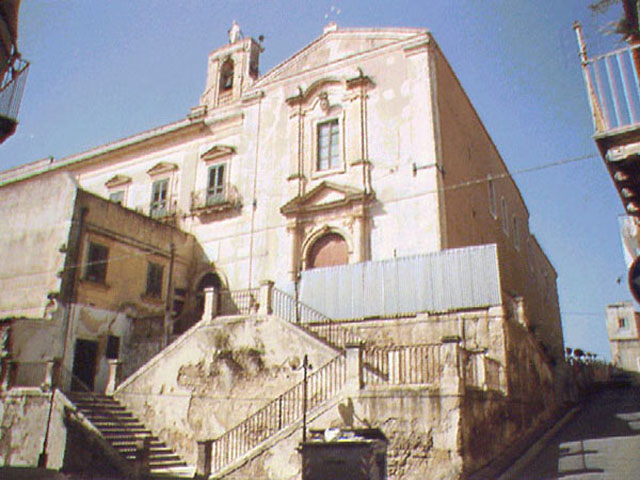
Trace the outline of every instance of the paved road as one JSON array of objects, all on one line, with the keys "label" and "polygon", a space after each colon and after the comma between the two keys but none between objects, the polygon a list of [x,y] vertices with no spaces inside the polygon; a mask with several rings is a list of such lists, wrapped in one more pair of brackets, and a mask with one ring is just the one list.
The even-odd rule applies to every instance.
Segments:
[{"label": "paved road", "polygon": [[627,387],[604,391],[591,398],[574,418],[564,426],[535,459],[523,468],[513,479],[518,480],[640,480],[640,387]]}]

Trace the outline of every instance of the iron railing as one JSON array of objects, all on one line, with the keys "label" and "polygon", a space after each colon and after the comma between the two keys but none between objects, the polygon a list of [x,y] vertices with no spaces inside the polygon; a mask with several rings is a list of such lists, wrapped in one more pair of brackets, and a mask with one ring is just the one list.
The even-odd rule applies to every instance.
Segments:
[{"label": "iron railing", "polygon": [[[300,420],[303,416],[303,411],[305,399],[305,385],[304,380],[268,403],[246,419],[241,423],[227,431],[220,437],[214,440],[212,447],[212,470],[217,471],[229,464],[276,433]],[[306,399],[307,411],[313,409],[332,397],[342,388],[346,380],[346,362],[343,355],[339,355],[330,361],[308,377],[306,388]]]},{"label": "iron railing", "polygon": [[363,350],[363,359],[364,367],[363,372],[365,384],[415,384],[428,385],[437,383],[443,369],[442,358],[442,344],[424,344],[420,345],[370,347]]},{"label": "iron railing", "polygon": [[308,306],[296,301],[294,297],[274,287],[272,294],[272,309],[273,313],[284,320],[302,327],[315,336],[336,347],[343,348],[349,345],[358,344],[362,343],[362,339],[356,334],[333,321],[332,319]]},{"label": "iron railing", "polygon": [[192,192],[191,197],[191,212],[222,210],[236,208],[240,207],[242,203],[240,195],[237,188],[233,185],[227,183],[223,185],[222,191],[214,192],[210,189],[197,190]]},{"label": "iron railing", "polygon": [[11,66],[4,72],[0,81],[0,116],[5,117],[13,121],[17,120],[20,105],[29,69],[29,62],[17,57]]},{"label": "iron railing", "polygon": [[256,312],[258,308],[259,290],[258,288],[250,288],[252,289],[236,290],[233,291],[225,290],[220,291],[218,295],[218,314],[223,315],[248,315]]},{"label": "iron railing", "polygon": [[583,70],[587,91],[591,105],[596,132],[603,132],[632,126],[640,124],[640,85],[639,81],[640,45],[623,48],[603,55],[583,60]]}]

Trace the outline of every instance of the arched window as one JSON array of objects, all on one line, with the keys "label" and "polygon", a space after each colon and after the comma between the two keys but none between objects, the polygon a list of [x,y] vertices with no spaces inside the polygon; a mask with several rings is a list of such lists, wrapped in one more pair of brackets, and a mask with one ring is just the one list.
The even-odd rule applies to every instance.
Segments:
[{"label": "arched window", "polygon": [[347,243],[343,237],[336,233],[327,233],[314,242],[309,251],[306,266],[307,269],[343,265],[348,263],[348,250]]},{"label": "arched window", "polygon": [[233,87],[234,67],[234,63],[232,59],[228,59],[220,66],[220,77],[219,88],[220,92],[226,92],[231,91]]}]

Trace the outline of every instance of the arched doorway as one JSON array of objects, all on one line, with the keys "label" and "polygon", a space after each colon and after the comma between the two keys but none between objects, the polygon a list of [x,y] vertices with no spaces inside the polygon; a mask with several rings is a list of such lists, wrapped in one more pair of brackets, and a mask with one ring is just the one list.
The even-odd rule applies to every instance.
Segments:
[{"label": "arched doorway", "polygon": [[205,288],[212,287],[219,291],[223,288],[223,284],[219,276],[212,272],[208,272],[201,278],[196,287],[194,294],[194,307],[192,312],[181,316],[174,325],[174,333],[179,334],[185,331],[201,319],[204,311],[204,292]]},{"label": "arched doorway", "polygon": [[218,292],[222,287],[222,282],[217,274],[210,272],[205,274],[198,283],[196,290],[196,310],[197,316],[199,319],[204,311],[204,289],[212,287]]},{"label": "arched doorway", "polygon": [[343,265],[348,263],[348,248],[347,243],[343,237],[337,233],[331,232],[322,236],[315,241],[308,252],[306,264],[306,269]]}]

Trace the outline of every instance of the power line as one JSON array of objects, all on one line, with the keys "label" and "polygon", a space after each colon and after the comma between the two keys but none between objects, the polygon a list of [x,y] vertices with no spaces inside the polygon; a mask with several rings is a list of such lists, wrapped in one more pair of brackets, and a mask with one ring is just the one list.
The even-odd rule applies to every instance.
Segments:
[{"label": "power line", "polygon": [[[393,203],[422,197],[442,192],[474,186],[496,180],[510,178],[514,176],[540,171],[545,169],[554,168],[594,158],[598,158],[598,154],[587,154],[579,156],[572,157],[535,166],[523,168],[511,173],[507,171],[501,174],[478,178],[455,184],[420,192],[412,195],[408,195],[387,200],[384,203]],[[84,262],[68,266],[67,269],[76,269],[89,265],[100,264],[138,256],[147,256],[152,254],[147,252],[143,252],[124,255],[102,261],[88,262]],[[23,277],[41,275],[58,272],[60,270],[57,269],[53,270],[49,270],[5,276],[0,276],[0,281],[13,279]],[[252,231],[238,232],[231,234],[206,240],[202,243],[214,242],[251,235]],[[252,233],[260,233],[285,227],[287,223],[283,222],[256,230]],[[33,229],[32,231],[49,231],[46,229]]]}]

